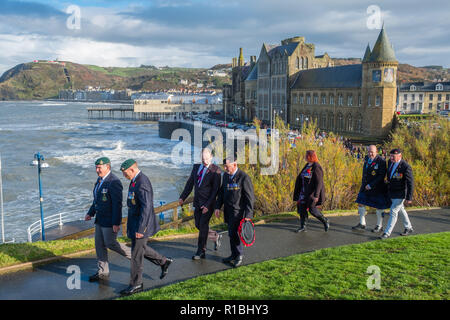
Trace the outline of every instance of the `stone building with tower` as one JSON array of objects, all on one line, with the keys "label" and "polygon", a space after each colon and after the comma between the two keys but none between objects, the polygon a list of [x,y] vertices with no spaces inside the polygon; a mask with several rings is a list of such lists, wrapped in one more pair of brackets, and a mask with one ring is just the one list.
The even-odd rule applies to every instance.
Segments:
[{"label": "stone building with tower", "polygon": [[293,128],[299,128],[315,120],[320,129],[350,136],[384,137],[390,132],[397,99],[397,62],[393,48],[383,27],[372,50],[368,44],[361,64],[335,66],[328,53],[316,57],[314,44],[305,43],[305,37],[296,37],[283,40],[280,45],[263,44],[258,59],[252,56],[249,62],[245,64],[241,47],[239,58],[233,58],[232,69],[232,85],[224,89],[224,107],[227,111],[227,115],[233,115],[241,120],[250,121],[255,117],[270,125],[275,115],[280,117]]},{"label": "stone building with tower", "polygon": [[368,44],[361,64],[331,67],[301,71],[296,74],[296,78],[291,87],[291,98],[292,102],[290,122],[292,127],[301,127],[311,121],[315,121],[320,129],[346,135],[351,135],[381,138],[387,136],[391,128],[393,118],[396,108],[396,93],[397,89],[396,82],[398,63],[392,46],[383,27],[380,32],[372,51]]}]

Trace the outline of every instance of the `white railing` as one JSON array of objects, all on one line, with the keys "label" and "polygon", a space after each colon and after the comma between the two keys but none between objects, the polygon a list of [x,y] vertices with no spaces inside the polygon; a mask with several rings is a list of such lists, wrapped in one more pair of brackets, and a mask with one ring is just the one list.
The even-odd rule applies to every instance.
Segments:
[{"label": "white railing", "polygon": [[[44,218],[44,222],[45,230],[56,225],[61,226],[65,223],[70,222],[77,221],[77,219],[73,219],[76,217],[73,213],[77,212],[81,214],[77,217],[83,217],[85,216],[84,211],[78,210],[72,210],[74,211],[61,212]],[[27,229],[28,242],[33,242],[33,236],[37,234],[42,234],[42,229],[41,220],[38,220],[30,225]],[[79,218],[79,220],[83,218]]]}]

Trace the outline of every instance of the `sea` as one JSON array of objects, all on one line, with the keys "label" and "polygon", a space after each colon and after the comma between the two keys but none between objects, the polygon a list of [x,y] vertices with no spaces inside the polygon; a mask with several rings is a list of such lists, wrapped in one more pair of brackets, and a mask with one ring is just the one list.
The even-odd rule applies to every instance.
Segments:
[{"label": "sea", "polygon": [[[44,217],[63,212],[74,220],[83,219],[92,201],[92,190],[97,178],[94,161],[103,155],[111,159],[112,172],[121,179],[124,187],[124,206],[129,182],[123,176],[119,169],[122,162],[129,158],[136,159],[141,170],[149,177],[153,187],[155,206],[178,200],[179,196],[190,173],[193,163],[180,158],[173,160],[172,152],[181,142],[158,138],[158,123],[127,120],[114,120],[88,119],[87,107],[94,106],[94,103],[34,101],[19,102],[0,102],[0,149],[3,198],[5,240],[13,239],[17,242],[27,241],[27,227],[40,219],[38,176],[37,166],[30,166],[36,152],[41,153],[49,167],[41,169]],[[189,145],[192,155],[201,153]],[[126,216],[126,207],[122,212]]]}]

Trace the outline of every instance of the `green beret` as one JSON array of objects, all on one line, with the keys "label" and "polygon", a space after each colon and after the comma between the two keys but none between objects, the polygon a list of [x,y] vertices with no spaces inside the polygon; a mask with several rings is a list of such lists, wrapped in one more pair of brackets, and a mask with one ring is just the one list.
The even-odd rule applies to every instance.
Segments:
[{"label": "green beret", "polygon": [[132,159],[127,159],[129,160],[124,161],[121,166],[120,169],[122,171],[126,170],[132,166],[132,165],[136,163],[136,161]]},{"label": "green beret", "polygon": [[95,163],[95,165],[102,165],[110,163],[110,159],[106,157],[102,157],[98,159],[97,159]]}]

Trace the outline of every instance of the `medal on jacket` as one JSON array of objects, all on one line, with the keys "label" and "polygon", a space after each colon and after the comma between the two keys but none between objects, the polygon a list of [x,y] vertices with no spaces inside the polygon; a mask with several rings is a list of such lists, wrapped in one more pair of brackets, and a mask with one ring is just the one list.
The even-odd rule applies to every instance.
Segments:
[{"label": "medal on jacket", "polygon": [[106,189],[102,189],[102,201],[106,202],[107,200],[107,199],[106,195],[108,190]]},{"label": "medal on jacket", "polygon": [[136,205],[135,195],[134,191],[131,196],[131,201],[132,205]]},{"label": "medal on jacket", "polygon": [[376,175],[376,171],[374,169],[371,174],[374,176]]}]

